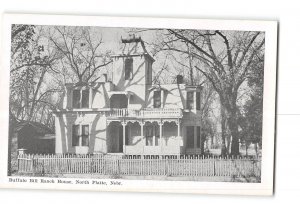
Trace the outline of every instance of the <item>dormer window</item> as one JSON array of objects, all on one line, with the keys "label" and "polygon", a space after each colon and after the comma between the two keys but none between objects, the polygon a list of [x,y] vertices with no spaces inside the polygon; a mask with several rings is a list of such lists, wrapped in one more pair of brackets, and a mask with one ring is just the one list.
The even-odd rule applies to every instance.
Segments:
[{"label": "dormer window", "polygon": [[158,91],[154,91],[153,94],[153,107],[156,108],[161,108],[161,91],[160,90]]},{"label": "dormer window", "polygon": [[125,59],[125,80],[129,80],[132,79],[133,65],[133,59],[131,58],[127,58],[129,59]]},{"label": "dormer window", "polygon": [[80,108],[89,108],[89,89],[75,89],[77,90],[73,90],[73,98],[72,98],[73,100],[72,105],[73,103],[73,108],[79,109]]}]

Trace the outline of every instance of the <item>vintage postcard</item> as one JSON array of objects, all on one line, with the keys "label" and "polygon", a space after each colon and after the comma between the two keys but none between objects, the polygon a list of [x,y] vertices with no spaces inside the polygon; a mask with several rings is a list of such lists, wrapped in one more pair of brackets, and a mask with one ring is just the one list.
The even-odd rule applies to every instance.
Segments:
[{"label": "vintage postcard", "polygon": [[69,16],[50,15],[6,14],[3,21],[0,80],[1,86],[0,119],[0,187],[7,188],[55,189],[80,190],[222,194],[273,195],[274,158],[277,39],[277,21],[218,20],[157,18]]}]

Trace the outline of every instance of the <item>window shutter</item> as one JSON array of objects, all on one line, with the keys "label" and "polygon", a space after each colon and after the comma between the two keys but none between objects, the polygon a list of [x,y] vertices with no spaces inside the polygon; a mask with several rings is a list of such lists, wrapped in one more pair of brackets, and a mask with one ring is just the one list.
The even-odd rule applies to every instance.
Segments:
[{"label": "window shutter", "polygon": [[84,89],[86,90],[82,90],[82,108],[89,108],[89,89]]}]

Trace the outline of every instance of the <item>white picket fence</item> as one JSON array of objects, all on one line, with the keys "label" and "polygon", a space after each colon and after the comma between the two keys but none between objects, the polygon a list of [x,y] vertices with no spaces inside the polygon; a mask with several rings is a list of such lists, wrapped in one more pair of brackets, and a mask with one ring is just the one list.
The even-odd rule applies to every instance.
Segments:
[{"label": "white picket fence", "polygon": [[207,158],[201,157],[173,159],[161,158],[157,159],[148,159],[138,158],[140,159],[126,158],[103,155],[34,155],[24,154],[18,156],[18,173],[29,173],[38,175],[59,174],[94,174],[109,175],[154,176],[177,176],[200,177],[225,176],[230,177],[234,176],[239,177],[248,177],[252,176],[256,177],[260,177],[261,173],[261,161],[257,159],[239,158],[232,159],[230,158]]}]

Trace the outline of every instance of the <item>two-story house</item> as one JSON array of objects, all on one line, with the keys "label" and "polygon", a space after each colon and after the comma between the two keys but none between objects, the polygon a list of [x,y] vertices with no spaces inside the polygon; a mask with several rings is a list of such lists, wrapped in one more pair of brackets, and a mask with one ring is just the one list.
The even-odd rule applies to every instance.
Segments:
[{"label": "two-story house", "polygon": [[184,83],[182,76],[178,76],[174,83],[160,85],[152,84],[152,65],[155,60],[147,51],[141,38],[132,37],[128,39],[122,39],[123,48],[120,54],[112,56],[113,60],[110,73],[105,74],[103,82],[80,84],[66,84],[65,91],[61,107],[54,112],[55,117],[56,141],[56,153],[74,153],[78,154],[95,153],[122,153],[128,155],[166,155],[199,154],[203,151],[203,142],[201,138],[200,105],[201,87],[188,85]]}]

